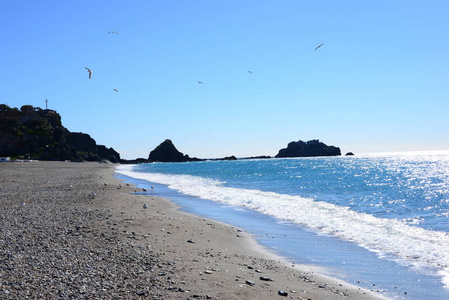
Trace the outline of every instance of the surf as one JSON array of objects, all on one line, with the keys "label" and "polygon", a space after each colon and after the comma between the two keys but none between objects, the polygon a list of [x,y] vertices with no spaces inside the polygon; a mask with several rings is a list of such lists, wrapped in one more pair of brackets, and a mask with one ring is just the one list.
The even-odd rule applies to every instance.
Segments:
[{"label": "surf", "polygon": [[116,171],[127,176],[148,181],[162,184],[181,193],[238,207],[244,207],[286,221],[305,226],[321,234],[328,234],[353,243],[372,251],[385,258],[392,259],[399,263],[439,277],[445,286],[449,288],[449,253],[445,250],[449,249],[449,236],[446,232],[429,230],[407,224],[401,220],[378,217],[362,212],[357,212],[346,207],[305,197],[258,190],[229,187],[223,181],[191,175],[187,175],[137,172],[133,170],[133,166],[119,166]]}]

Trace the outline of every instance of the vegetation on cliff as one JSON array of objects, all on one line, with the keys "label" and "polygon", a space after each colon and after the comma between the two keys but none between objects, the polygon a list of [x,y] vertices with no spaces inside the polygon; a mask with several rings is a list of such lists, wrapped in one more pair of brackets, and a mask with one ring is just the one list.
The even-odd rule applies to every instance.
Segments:
[{"label": "vegetation on cliff", "polygon": [[106,160],[113,162],[119,162],[121,156],[114,149],[99,145],[88,134],[71,132],[62,125],[61,117],[55,110],[43,109],[29,105],[25,105],[20,108],[12,108],[5,104],[0,104],[0,156],[7,156],[15,158],[25,158],[45,160],[97,161]]}]

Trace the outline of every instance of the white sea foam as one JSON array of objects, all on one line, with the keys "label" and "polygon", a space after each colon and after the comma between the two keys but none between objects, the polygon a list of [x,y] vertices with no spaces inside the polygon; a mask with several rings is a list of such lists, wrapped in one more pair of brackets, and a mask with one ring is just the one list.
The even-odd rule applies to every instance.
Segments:
[{"label": "white sea foam", "polygon": [[225,187],[223,182],[189,175],[178,175],[134,172],[131,166],[118,166],[117,172],[131,177],[164,184],[171,188],[185,194],[236,206],[246,207],[277,218],[301,224],[323,233],[331,234],[345,240],[351,241],[370,250],[395,256],[400,260],[407,260],[412,265],[427,268],[434,268],[444,284],[449,288],[449,236],[446,232],[432,231],[410,225],[395,219],[378,218],[367,214],[353,211],[348,208],[307,198],[254,190],[241,189]]}]

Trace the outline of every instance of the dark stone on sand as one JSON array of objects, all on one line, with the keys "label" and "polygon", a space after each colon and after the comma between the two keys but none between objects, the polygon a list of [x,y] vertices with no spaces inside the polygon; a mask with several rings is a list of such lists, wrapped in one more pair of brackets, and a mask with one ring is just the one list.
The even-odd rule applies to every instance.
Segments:
[{"label": "dark stone on sand", "polygon": [[196,243],[192,240],[190,239],[186,242],[191,243]]},{"label": "dark stone on sand", "polygon": [[288,293],[284,291],[280,290],[279,292],[278,290],[278,295],[287,297],[288,295]]},{"label": "dark stone on sand", "polygon": [[274,280],[268,277],[262,276],[261,275],[260,280],[265,281],[272,281]]},{"label": "dark stone on sand", "polygon": [[249,286],[254,286],[255,284],[255,282],[251,280],[246,280],[246,284],[251,285]]},{"label": "dark stone on sand", "polygon": [[300,157],[306,157],[329,156],[337,156],[341,155],[340,148],[333,146],[328,146],[318,140],[312,140],[305,142],[300,140],[296,142],[290,142],[286,148],[281,149],[275,157],[277,158]]}]

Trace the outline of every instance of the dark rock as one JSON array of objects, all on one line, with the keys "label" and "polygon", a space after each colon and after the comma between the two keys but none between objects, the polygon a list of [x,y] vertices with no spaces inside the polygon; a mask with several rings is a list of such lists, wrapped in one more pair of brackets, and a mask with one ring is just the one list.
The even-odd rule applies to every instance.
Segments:
[{"label": "dark rock", "polygon": [[255,284],[255,282],[251,280],[246,280],[246,284],[251,285],[249,286],[254,286]]},{"label": "dark rock", "polygon": [[5,156],[46,160],[92,161],[108,161],[116,163],[120,161],[120,156],[114,149],[99,145],[89,135],[82,133],[72,133],[62,125],[61,116],[55,111],[27,105],[22,106],[20,110],[16,108],[11,108],[3,103],[0,107],[0,156]]},{"label": "dark rock", "polygon": [[152,151],[150,153],[148,159],[149,162],[185,162],[194,160],[187,155],[185,155],[177,150],[173,143],[170,139],[167,139],[163,142]]},{"label": "dark rock", "polygon": [[142,158],[139,158],[130,160],[125,159],[121,159],[120,162],[122,164],[136,164],[149,163],[148,159]]},{"label": "dark rock", "polygon": [[277,158],[296,157],[304,157],[327,156],[338,156],[342,154],[339,148],[334,146],[328,146],[318,140],[313,140],[306,142],[300,141],[294,142],[290,142],[286,148],[281,149],[275,157]]},{"label": "dark rock", "polygon": [[238,159],[234,156],[230,156],[222,158],[209,159],[207,160],[214,161],[223,161],[232,160],[236,160]]},{"label": "dark rock", "polygon": [[262,276],[261,275],[260,280],[265,281],[272,281],[274,280],[268,277]]},{"label": "dark rock", "polygon": [[354,153],[350,152],[349,152],[344,155],[348,156],[354,156]]},{"label": "dark rock", "polygon": [[227,156],[229,157],[225,157],[218,160],[225,160],[223,161],[229,160],[233,160],[231,161],[236,160],[238,159],[234,156]]},{"label": "dark rock", "polygon": [[270,156],[256,156],[252,157],[247,157],[241,158],[242,160],[253,159],[269,159],[272,157]]},{"label": "dark rock", "polygon": [[287,297],[288,295],[288,293],[284,291],[280,290],[279,292],[278,290],[278,295]]}]

